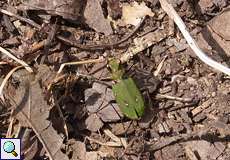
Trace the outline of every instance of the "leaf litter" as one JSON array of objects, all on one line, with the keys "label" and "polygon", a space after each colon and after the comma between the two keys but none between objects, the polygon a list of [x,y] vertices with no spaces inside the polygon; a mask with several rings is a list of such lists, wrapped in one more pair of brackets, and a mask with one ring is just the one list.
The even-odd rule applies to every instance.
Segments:
[{"label": "leaf litter", "polygon": [[100,117],[103,122],[111,122],[120,120],[123,116],[117,104],[111,102],[115,100],[115,98],[112,92],[111,88],[110,88],[106,85],[104,85],[100,83],[94,82],[92,88],[86,89],[85,92],[85,99],[86,107],[89,113],[96,113],[98,117]]},{"label": "leaf litter", "polygon": [[[174,14],[167,14],[173,10],[168,7],[166,1],[105,1],[101,0],[95,1],[66,1],[52,0],[30,1],[1,3],[1,12],[4,16],[0,26],[1,32],[0,36],[2,51],[8,51],[10,56],[0,55],[0,69],[1,79],[5,78],[3,94],[5,99],[4,103],[1,102],[0,111],[1,137],[20,137],[23,141],[23,156],[27,159],[78,159],[178,159],[229,159],[229,148],[227,135],[229,134],[229,78],[204,64],[194,56],[185,39],[169,18]],[[206,51],[211,58],[227,66],[229,57],[228,39],[228,18],[229,10],[224,8],[230,5],[226,0],[202,1],[195,3],[182,0],[180,1],[170,1],[185,23],[187,28],[196,39],[199,46]],[[115,101],[111,89],[113,82],[108,78],[109,72],[106,65],[108,57],[118,57],[123,65],[127,76],[131,76],[137,83],[146,101],[146,112],[140,120],[132,121],[124,117]],[[82,66],[66,65],[59,74],[56,74],[63,62],[85,61],[103,56],[103,63],[90,64],[82,63]],[[16,71],[12,76],[10,71],[17,66],[16,61],[24,65],[34,75],[31,75],[24,70]],[[141,74],[145,71],[151,74]],[[58,27],[55,32],[55,23]],[[49,50],[45,44],[49,44]]]},{"label": "leaf litter", "polygon": [[144,2],[143,2],[139,4],[138,3],[134,1],[133,3],[124,4],[122,8],[122,19],[125,23],[126,24],[131,24],[135,26],[140,22],[142,17],[147,16],[147,15],[153,17],[154,15],[154,14],[151,10],[151,9],[146,6]]},{"label": "leaf litter", "polygon": [[16,93],[13,97],[14,97],[14,101],[15,109],[13,115],[17,119],[18,119],[22,127],[28,127],[32,128],[40,142],[41,142],[47,153],[50,159],[58,159],[56,158],[68,159],[66,155],[60,150],[63,143],[63,139],[52,126],[48,120],[49,114],[51,107],[45,100],[44,94],[42,89],[39,83],[40,76],[44,76],[44,74],[49,74],[49,68],[40,67],[41,70],[38,69],[39,74],[35,75],[34,80],[31,80],[32,76],[25,72],[17,73],[22,75],[17,75],[17,77],[22,78],[17,80],[21,83],[19,87],[16,91]]}]

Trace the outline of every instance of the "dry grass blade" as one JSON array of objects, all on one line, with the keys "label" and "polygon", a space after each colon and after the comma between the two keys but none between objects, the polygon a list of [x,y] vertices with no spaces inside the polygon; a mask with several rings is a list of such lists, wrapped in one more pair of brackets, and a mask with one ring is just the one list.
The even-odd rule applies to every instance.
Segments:
[{"label": "dry grass blade", "polygon": [[5,49],[1,47],[0,48],[0,52],[1,52],[6,55],[20,64],[25,67],[26,70],[31,73],[33,72],[32,68],[25,62],[19,59],[12,54],[8,51]]},{"label": "dry grass blade", "polygon": [[174,9],[171,4],[168,3],[167,0],[160,0],[161,5],[163,9],[168,15],[170,18],[174,20],[174,21],[177,25],[179,29],[183,35],[189,45],[196,55],[205,63],[213,68],[222,72],[228,75],[230,75],[230,69],[219,63],[213,60],[209,57],[200,49],[195,41],[190,34],[186,28],[185,24],[184,23],[180,17]]},{"label": "dry grass blade", "polygon": [[124,138],[120,138],[113,134],[110,130],[106,129],[105,128],[104,133],[108,136],[115,142],[121,146],[125,146],[123,147],[127,148],[127,143],[125,139]]},{"label": "dry grass blade", "polygon": [[[12,138],[11,134],[13,129],[13,126],[15,118],[14,117],[10,117],[10,122],[7,130],[6,137],[7,138]],[[12,113],[12,112],[11,111],[11,113]]]},{"label": "dry grass blade", "polygon": [[20,66],[13,68],[6,76],[3,81],[0,87],[0,97],[4,103],[3,89],[6,84],[8,80],[15,71],[23,67],[24,66]]},{"label": "dry grass blade", "polygon": [[154,76],[158,76],[161,71],[162,68],[166,59],[167,59],[167,56],[165,56],[159,64],[157,68],[154,72]]},{"label": "dry grass blade", "polygon": [[98,140],[91,138],[87,136],[86,139],[88,139],[88,140],[103,146],[116,147],[120,147],[123,145],[119,142],[120,143],[112,141],[106,142],[102,142]]},{"label": "dry grass blade", "polygon": [[99,57],[98,59],[94,59],[82,61],[70,62],[65,63],[61,64],[61,65],[57,73],[60,74],[65,66],[70,65],[78,65],[82,64],[95,63],[99,63],[104,61],[106,59],[103,57]]},{"label": "dry grass blade", "polygon": [[113,134],[110,130],[106,129],[105,128],[104,132],[106,135],[110,137],[113,141],[120,142],[120,138],[119,138]]},{"label": "dry grass blade", "polygon": [[6,62],[0,62],[0,65],[4,65],[8,63]]}]

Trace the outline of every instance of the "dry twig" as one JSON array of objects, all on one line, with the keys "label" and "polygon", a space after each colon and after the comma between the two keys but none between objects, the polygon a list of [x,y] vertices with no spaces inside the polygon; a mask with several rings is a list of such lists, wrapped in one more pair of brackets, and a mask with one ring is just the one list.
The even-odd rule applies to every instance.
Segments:
[{"label": "dry twig", "polygon": [[126,149],[127,145],[127,143],[125,139],[126,138],[120,138],[114,135],[110,130],[106,129],[105,128],[104,132],[106,135],[110,137],[113,141],[105,142],[101,142],[98,140],[91,138],[87,136],[86,139],[88,139],[90,141],[94,142],[103,146],[118,147],[122,147],[123,145]]},{"label": "dry twig", "polygon": [[[143,23],[145,19],[145,17],[143,17],[143,19],[141,21],[129,35],[128,33],[128,35],[117,42],[116,42],[109,44],[105,44],[87,45],[83,45],[76,42],[73,42],[69,40],[62,36],[57,35],[56,38],[65,43],[71,46],[82,49],[87,50],[96,50],[110,48],[115,48],[113,47],[117,46],[126,41],[135,34],[140,27]],[[9,16],[15,17],[16,18],[31,25],[32,26],[40,30],[41,28],[41,26],[33,21],[29,19],[27,19],[21,16],[15,14],[11,12],[6,10],[0,9],[0,12]],[[46,44],[42,42],[39,47],[41,48],[42,47]],[[32,51],[34,51],[33,49]]]},{"label": "dry twig", "polygon": [[27,19],[18,15],[15,14],[6,10],[2,9],[0,9],[0,12],[9,16],[14,17],[22,21],[27,23],[36,28],[40,29],[41,28],[40,25],[29,19]]},{"label": "dry twig", "polygon": [[162,99],[166,99],[178,101],[186,103],[192,102],[193,99],[191,98],[184,98],[171,96],[169,95],[158,94],[157,93],[156,98]]},{"label": "dry twig", "polygon": [[[141,37],[134,39],[135,46],[129,47],[127,51],[119,57],[117,57],[120,62],[121,63],[123,64],[124,63],[131,59],[132,57],[144,50],[158,42],[164,39],[166,36],[163,32],[160,31],[156,32],[152,32],[147,34],[142,37]],[[100,58],[92,60],[86,60],[82,61],[72,62],[63,63],[59,69],[58,72],[58,74],[60,74],[65,66],[68,65],[75,65],[91,63],[98,63],[102,62],[106,60],[106,58],[100,57]]]},{"label": "dry twig", "polygon": [[119,59],[121,63],[125,63],[126,62],[134,56],[141,52],[142,51],[159,42],[163,40],[167,36],[164,31],[160,30],[153,32],[151,32],[141,37],[135,38],[134,41],[134,46],[128,48],[128,49],[124,54],[123,53]]},{"label": "dry twig", "polygon": [[191,133],[186,134],[182,134],[175,136],[172,137],[164,138],[160,140],[155,143],[152,143],[148,145],[148,149],[151,151],[156,151],[161,149],[167,146],[180,141],[186,141],[190,139],[197,138],[199,138],[199,140],[202,136],[207,134],[210,129],[210,127],[208,127],[205,129],[197,132],[195,131]]},{"label": "dry twig", "polygon": [[4,65],[9,63],[2,61],[4,62],[0,62],[0,65]]},{"label": "dry twig", "polygon": [[126,41],[136,33],[143,23],[145,19],[145,17],[143,17],[141,21],[135,28],[132,32],[125,37],[118,41],[110,44],[104,44],[88,45],[84,45],[74,42],[71,41],[61,36],[57,36],[58,39],[71,46],[82,49],[89,50],[95,50],[104,49],[115,48],[113,47],[117,46]]},{"label": "dry twig", "polygon": [[157,68],[154,72],[154,76],[158,76],[161,71],[162,68],[166,59],[167,59],[167,56],[165,56],[159,64]]}]

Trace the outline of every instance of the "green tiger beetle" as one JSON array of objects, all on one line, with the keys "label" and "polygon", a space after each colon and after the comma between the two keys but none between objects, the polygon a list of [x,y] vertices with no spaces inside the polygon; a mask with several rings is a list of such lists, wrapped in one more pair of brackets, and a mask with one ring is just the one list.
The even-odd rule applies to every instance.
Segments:
[{"label": "green tiger beetle", "polygon": [[129,77],[130,78],[124,78],[124,70],[120,68],[120,63],[115,59],[110,59],[109,62],[109,66],[111,70],[112,78],[112,79],[117,82],[113,85],[112,86],[112,90],[115,97],[115,99],[122,113],[127,117],[131,119],[137,119],[141,117],[144,113],[145,108],[145,104],[142,96],[133,79]]},{"label": "green tiger beetle", "polygon": [[[112,91],[115,97],[115,99],[122,113],[127,117],[131,119],[137,119],[141,117],[144,114],[145,106],[144,100],[142,96],[133,79],[131,78],[124,78],[124,70],[122,69],[121,68],[119,60],[115,58],[110,58],[108,59],[109,63],[108,62],[110,70],[111,68],[112,79],[116,82],[112,87]],[[82,61],[65,63],[61,65],[58,71],[58,75],[61,72],[66,65],[75,65],[91,63],[98,63],[103,62],[107,59],[103,58],[98,58],[98,59]]]}]

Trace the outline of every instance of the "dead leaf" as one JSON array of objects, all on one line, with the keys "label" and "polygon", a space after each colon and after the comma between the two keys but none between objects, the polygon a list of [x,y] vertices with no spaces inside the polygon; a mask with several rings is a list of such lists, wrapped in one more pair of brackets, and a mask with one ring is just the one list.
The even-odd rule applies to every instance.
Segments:
[{"label": "dead leaf", "polygon": [[85,101],[87,110],[91,113],[95,113],[105,122],[112,122],[120,120],[123,116],[117,104],[115,103],[111,103],[112,100],[115,100],[112,90],[105,85],[100,83],[94,82],[93,86],[85,91]]},{"label": "dead leaf", "polygon": [[150,127],[150,125],[154,118],[154,114],[156,114],[153,109],[149,108],[146,108],[145,112],[143,116],[138,123],[140,127],[141,128],[146,129]]},{"label": "dead leaf", "polygon": [[106,19],[105,18],[103,14],[103,9],[102,11],[101,5],[98,0],[87,0],[87,3],[85,8],[84,13],[85,22],[92,28],[96,31],[102,33],[106,34],[104,35],[109,35],[113,33],[113,31],[108,20]]},{"label": "dead leaf", "polygon": [[121,17],[122,13],[122,7],[121,9],[119,2],[120,4],[119,0],[108,0],[108,13],[113,19],[117,19]]},{"label": "dead leaf", "polygon": [[[165,160],[163,159],[175,160],[184,159],[184,154],[183,148],[182,146],[178,144],[174,144],[173,146],[167,146],[165,147],[161,150],[159,150],[154,153],[154,157],[157,159],[161,159]],[[182,156],[183,158],[181,158]]]},{"label": "dead leaf", "polygon": [[[33,136],[31,136],[33,131],[31,130],[33,129],[27,128],[20,128],[20,132],[19,136],[20,135],[22,147],[21,150],[24,155],[24,159],[26,160],[30,160],[35,158],[35,156],[39,151],[39,147],[37,138]],[[15,126],[14,127],[15,129]]]},{"label": "dead leaf", "polygon": [[199,7],[201,11],[202,14],[203,12],[203,14],[209,10],[211,10],[212,7],[213,9],[213,1],[211,0],[200,0],[198,4]]},{"label": "dead leaf", "polygon": [[23,4],[17,7],[19,8],[16,9],[25,10],[42,10],[52,15],[57,15],[61,16],[65,19],[73,20],[74,21],[78,19],[82,8],[84,3],[83,4],[82,0],[24,0]]},{"label": "dead leaf", "polygon": [[118,107],[117,103],[110,103],[108,107],[107,106],[102,109],[101,110],[97,112],[97,115],[101,118],[103,122],[114,122],[119,120],[122,119],[123,116],[121,112],[120,111],[119,107]]},{"label": "dead leaf", "polygon": [[144,2],[143,2],[139,4],[136,2],[132,2],[134,3],[129,3],[123,4],[122,11],[123,15],[122,16],[122,20],[127,24],[131,24],[135,26],[139,24],[142,18],[147,15],[152,17],[153,15],[154,17],[154,13],[151,10],[151,9],[146,6]]},{"label": "dead leaf", "polygon": [[104,125],[102,121],[100,119],[96,114],[91,114],[85,121],[86,129],[91,130],[89,131],[95,132],[99,130]]},{"label": "dead leaf", "polygon": [[100,157],[97,152],[91,151],[93,152],[87,152],[86,156],[86,160],[98,160]]},{"label": "dead leaf", "polygon": [[91,152],[86,152],[86,160],[98,160],[105,159],[109,159],[108,154],[100,151],[89,151]]},{"label": "dead leaf", "polygon": [[216,50],[220,56],[221,55],[222,57],[226,56],[230,56],[230,28],[230,23],[228,19],[230,15],[230,11],[228,9],[221,14],[217,16],[209,22],[207,26],[203,28],[203,30],[199,33],[197,42],[201,48],[205,50],[207,52],[212,52],[212,49]]},{"label": "dead leaf", "polygon": [[109,124],[110,127],[112,132],[116,135],[127,135],[131,134],[135,131],[135,127],[136,123],[135,125],[136,122],[128,121],[127,122],[117,123],[113,123]]},{"label": "dead leaf", "polygon": [[200,158],[201,159],[203,160],[216,159],[221,155],[225,148],[225,146],[220,142],[215,142],[212,146],[212,144],[208,142],[203,140],[198,140],[200,141],[191,141],[187,142],[187,143],[186,147],[189,147],[192,151],[197,153]]},{"label": "dead leaf", "polygon": [[225,40],[228,41],[230,40],[230,22],[228,18],[230,17],[230,11],[228,10],[225,11],[221,14],[216,17],[212,20],[210,21],[208,25],[213,29],[216,33],[217,34]]},{"label": "dead leaf", "polygon": [[173,46],[173,44],[176,48],[176,52],[180,52],[188,48],[188,45],[184,39],[182,39],[179,41],[175,38],[171,38],[166,40],[166,44],[169,46]]},{"label": "dead leaf", "polygon": [[[16,109],[14,114],[19,121],[22,126],[27,127],[31,127],[36,134],[43,146],[46,145],[46,152],[48,149],[51,155],[54,159],[62,159],[66,160],[69,158],[63,153],[62,153],[60,149],[63,142],[63,139],[56,131],[52,126],[51,122],[47,120],[49,116],[49,112],[51,108],[44,99],[45,98],[41,87],[40,86],[39,81],[40,75],[44,75],[44,73],[39,73],[35,76],[35,80],[31,79],[31,77],[27,74],[29,73],[23,72],[19,78],[20,84],[18,89],[16,91],[16,95],[14,96],[15,106]],[[43,72],[45,72],[44,69]],[[29,81],[30,83],[27,82]]]},{"label": "dead leaf", "polygon": [[85,144],[82,142],[78,141],[74,141],[74,144],[72,145],[71,146],[73,150],[73,155],[71,160],[85,160],[86,158],[86,151]]},{"label": "dead leaf", "polygon": [[96,79],[100,79],[104,77],[108,77],[110,74],[110,73],[106,67],[105,67],[107,64],[107,62],[105,61],[101,63],[96,63],[93,67],[89,74],[93,74],[93,75]]}]

